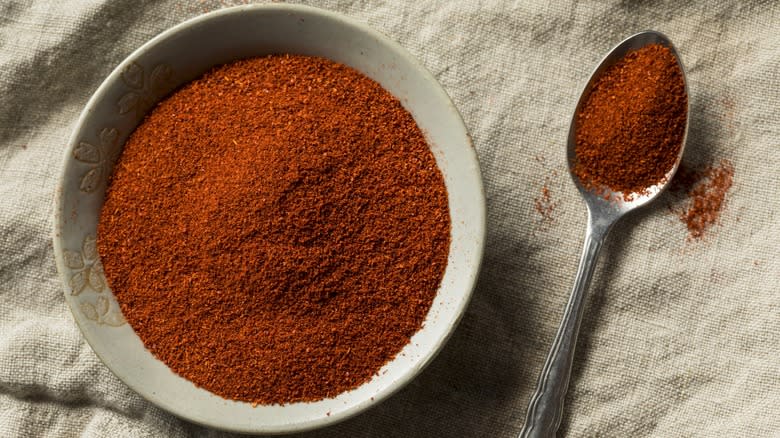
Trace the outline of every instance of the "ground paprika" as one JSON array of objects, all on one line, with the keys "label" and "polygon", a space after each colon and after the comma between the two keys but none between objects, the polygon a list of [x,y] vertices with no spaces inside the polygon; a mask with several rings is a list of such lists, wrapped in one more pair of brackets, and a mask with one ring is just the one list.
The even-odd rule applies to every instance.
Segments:
[{"label": "ground paprika", "polygon": [[719,222],[721,214],[726,205],[726,196],[733,184],[734,166],[730,160],[722,159],[718,165],[711,165],[698,170],[684,166],[679,167],[670,191],[684,194],[688,205],[676,212],[689,231],[689,239],[701,239],[710,227]]},{"label": "ground paprika", "polygon": [[175,372],[221,397],[263,404],[311,401],[333,396],[366,382],[407,344],[427,315],[445,270],[450,242],[450,219],[444,179],[420,129],[398,100],[373,81],[350,68],[321,58],[283,55],[239,61],[214,69],[162,101],[131,135],[116,166],[101,214],[98,232],[98,247],[109,283],[126,318],[148,349]]},{"label": "ground paprika", "polygon": [[606,188],[628,195],[643,192],[652,185],[662,182],[675,163],[681,148],[685,131],[687,112],[687,95],[681,68],[669,48],[659,44],[654,44],[630,52],[622,59],[601,73],[576,115],[577,123],[574,173],[585,187],[601,191]]}]

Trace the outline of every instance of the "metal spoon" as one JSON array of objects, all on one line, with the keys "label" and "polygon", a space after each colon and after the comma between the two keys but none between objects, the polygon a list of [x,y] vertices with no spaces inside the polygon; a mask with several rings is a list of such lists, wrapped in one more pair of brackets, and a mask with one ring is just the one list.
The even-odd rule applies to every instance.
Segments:
[{"label": "metal spoon", "polygon": [[[685,132],[676,162],[663,181],[650,187],[642,194],[636,194],[628,201],[624,200],[622,192],[611,192],[606,200],[604,194],[598,194],[585,188],[576,176],[571,175],[588,208],[588,223],[583,251],[574,286],[559,328],[539,378],[536,390],[531,399],[521,437],[526,438],[543,438],[554,437],[562,419],[564,401],[568,386],[578,333],[583,312],[584,296],[590,282],[601,246],[612,226],[625,214],[647,204],[654,199],[665,189],[678,167],[682,156],[688,129],[687,116]],[[570,127],[567,145],[567,157],[570,170],[574,167],[577,124],[576,115],[597,78],[604,70],[617,62],[629,52],[651,44],[659,44],[669,47],[679,64],[685,82],[685,74],[678,54],[670,40],[663,34],[653,31],[645,31],[627,38],[608,53],[591,76],[579,100]]]}]

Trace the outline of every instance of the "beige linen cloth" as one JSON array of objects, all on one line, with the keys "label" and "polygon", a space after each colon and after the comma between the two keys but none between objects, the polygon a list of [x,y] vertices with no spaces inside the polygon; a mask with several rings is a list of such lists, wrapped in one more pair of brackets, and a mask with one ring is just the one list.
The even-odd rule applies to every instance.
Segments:
[{"label": "beige linen cloth", "polygon": [[[310,2],[352,16],[391,36],[423,62],[435,75],[460,109],[478,150],[486,190],[489,228],[482,273],[473,299],[457,331],[435,361],[406,388],[382,404],[346,422],[303,437],[515,437],[520,430],[530,394],[558,324],[574,278],[585,230],[586,212],[565,168],[565,140],[570,116],[584,80],[604,54],[624,37],[647,28],[664,32],[677,44],[687,68],[692,103],[691,124],[685,160],[693,168],[729,159],[735,165],[735,181],[720,222],[700,241],[686,241],[687,230],[671,210],[684,208],[685,200],[666,194],[650,207],[618,224],[605,247],[590,292],[560,436],[577,437],[780,437],[780,20],[780,3],[772,1],[649,2],[645,1],[345,1]],[[106,75],[133,50],[168,27],[231,2],[3,0],[0,4],[0,313],[0,437],[68,436],[165,437],[224,436],[218,432],[182,421],[153,406],[125,386],[95,356],[81,336],[64,301],[54,264],[51,240],[53,196],[63,161],[63,149],[82,107]],[[534,207],[546,183],[556,207],[546,221]]]}]

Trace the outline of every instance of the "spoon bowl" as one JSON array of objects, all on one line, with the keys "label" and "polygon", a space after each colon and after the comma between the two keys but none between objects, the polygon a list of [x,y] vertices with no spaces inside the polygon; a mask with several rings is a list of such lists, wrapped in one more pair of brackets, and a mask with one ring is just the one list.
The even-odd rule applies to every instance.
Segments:
[{"label": "spoon bowl", "polygon": [[[669,49],[676,60],[681,70],[686,94],[689,96],[685,72],[679,54],[669,38],[660,32],[654,31],[643,31],[625,39],[606,54],[590,76],[578,100],[570,125],[567,141],[567,158],[570,176],[588,205],[588,209],[597,208],[608,214],[621,216],[629,211],[648,204],[665,190],[678,168],[682,158],[687,137],[689,123],[687,117],[681,146],[675,164],[666,174],[665,178],[660,182],[649,187],[642,193],[625,194],[619,191],[613,191],[605,188],[606,192],[586,188],[575,174],[570,171],[574,168],[576,157],[575,151],[576,143],[576,133],[578,128],[577,115],[585,103],[596,81],[606,69],[611,67],[631,52],[649,45],[660,44]],[[689,105],[687,101],[686,114],[689,114]]]},{"label": "spoon bowl", "polygon": [[632,51],[654,44],[659,44],[669,48],[677,62],[681,72],[686,95],[688,95],[685,73],[678,53],[669,39],[659,32],[645,31],[625,39],[607,54],[592,74],[582,92],[571,122],[567,144],[567,157],[570,173],[587,206],[588,212],[588,222],[583,251],[572,292],[564,312],[563,318],[539,378],[536,390],[529,404],[525,424],[520,436],[531,438],[546,438],[555,437],[562,418],[564,400],[568,386],[578,333],[584,308],[584,297],[593,274],[600,249],[611,227],[624,215],[651,202],[667,187],[678,168],[683,155],[688,128],[689,102],[685,106],[686,121],[679,151],[674,164],[665,174],[661,181],[643,189],[640,193],[624,193],[603,187],[587,188],[574,173],[576,158],[576,134],[578,129],[577,116],[593,88],[596,81],[606,69],[614,65]]}]

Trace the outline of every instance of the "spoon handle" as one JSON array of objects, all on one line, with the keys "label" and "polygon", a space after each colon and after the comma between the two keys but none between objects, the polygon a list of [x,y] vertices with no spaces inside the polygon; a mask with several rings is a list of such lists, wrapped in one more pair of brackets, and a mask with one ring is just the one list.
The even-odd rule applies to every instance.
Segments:
[{"label": "spoon handle", "polygon": [[588,228],[585,239],[584,248],[573,289],[565,310],[562,321],[539,378],[536,389],[529,404],[524,427],[520,434],[520,438],[554,438],[562,418],[564,401],[567,390],[584,304],[584,296],[592,277],[600,249],[611,224],[598,221],[594,222],[589,213]]}]

